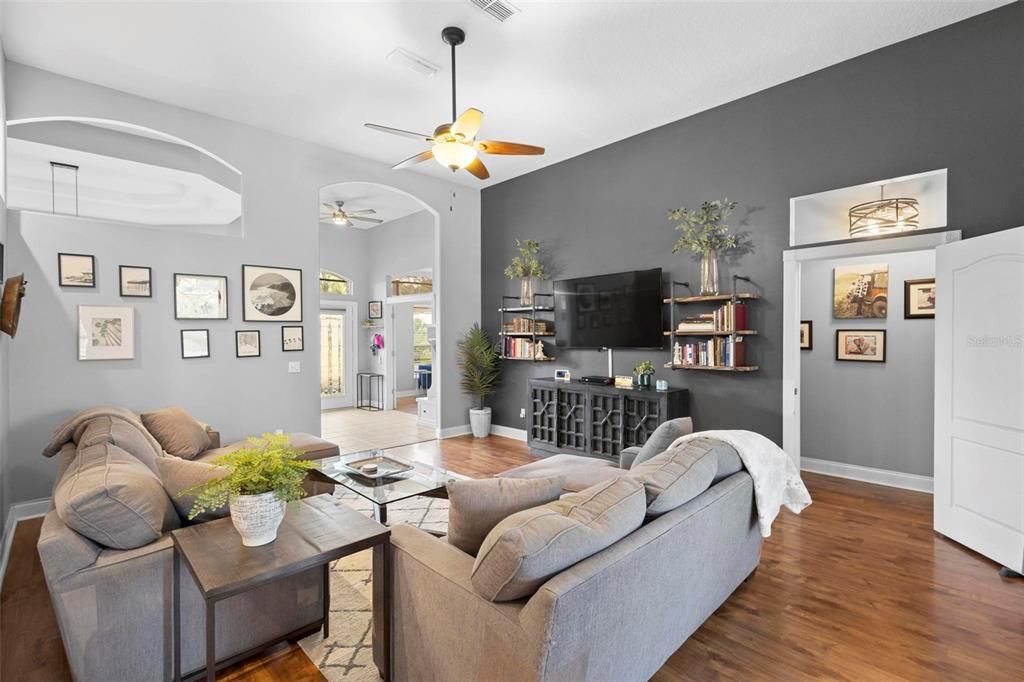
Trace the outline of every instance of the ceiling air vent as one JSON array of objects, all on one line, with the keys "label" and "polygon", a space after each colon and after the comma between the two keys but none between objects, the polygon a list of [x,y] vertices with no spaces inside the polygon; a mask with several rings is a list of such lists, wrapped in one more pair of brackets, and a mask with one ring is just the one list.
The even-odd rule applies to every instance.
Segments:
[{"label": "ceiling air vent", "polygon": [[470,3],[500,22],[503,22],[515,14],[519,13],[519,9],[510,3],[502,0],[469,0]]}]

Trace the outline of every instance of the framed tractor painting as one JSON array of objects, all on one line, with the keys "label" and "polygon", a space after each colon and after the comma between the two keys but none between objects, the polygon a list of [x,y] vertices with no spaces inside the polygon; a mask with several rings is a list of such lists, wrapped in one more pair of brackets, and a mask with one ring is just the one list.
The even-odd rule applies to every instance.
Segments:
[{"label": "framed tractor painting", "polygon": [[834,269],[833,316],[835,319],[887,318],[889,269],[886,263],[881,264],[866,264],[850,266],[839,266]]}]

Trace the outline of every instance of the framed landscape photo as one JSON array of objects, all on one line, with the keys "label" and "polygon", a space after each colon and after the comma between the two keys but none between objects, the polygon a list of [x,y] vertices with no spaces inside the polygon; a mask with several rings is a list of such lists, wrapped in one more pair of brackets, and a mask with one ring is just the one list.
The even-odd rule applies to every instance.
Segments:
[{"label": "framed landscape photo", "polygon": [[174,273],[174,291],[175,319],[181,320],[204,319],[228,319],[227,276],[221,276],[181,273]]},{"label": "framed landscape photo", "polygon": [[63,287],[76,287],[95,288],[96,284],[95,273],[95,257],[91,255],[58,253],[58,265],[59,285]]},{"label": "framed landscape photo", "polygon": [[236,358],[258,357],[261,355],[260,344],[260,332],[257,330],[240,330],[236,332]]},{"label": "framed landscape photo", "polygon": [[904,281],[904,319],[924,319],[935,318],[935,305],[936,287],[934,278],[908,280]]},{"label": "framed landscape photo", "polygon": [[872,330],[864,329],[842,329],[836,331],[836,360],[843,361],[870,362],[884,363],[886,359],[886,331],[881,329]]},{"label": "framed landscape photo", "polygon": [[800,322],[799,338],[800,350],[813,350],[813,321],[805,320]]},{"label": "framed landscape photo", "polygon": [[368,302],[368,315],[369,319],[383,319],[383,302],[378,300],[373,300]]},{"label": "framed landscape photo", "polygon": [[888,284],[888,263],[875,263],[850,266],[837,266],[834,270],[833,315],[836,319],[887,318]]},{"label": "framed landscape photo", "polygon": [[183,359],[204,358],[210,357],[209,336],[209,329],[181,329],[181,356]]},{"label": "framed landscape photo", "polygon": [[243,319],[248,322],[268,321],[273,322],[302,322],[302,269],[251,265],[242,265]]},{"label": "framed landscape photo", "polygon": [[286,325],[282,327],[282,351],[288,352],[295,351],[300,351],[304,350],[303,326],[292,326]]},{"label": "framed landscape photo", "polygon": [[96,305],[79,305],[78,310],[78,360],[118,360],[134,358],[134,308],[130,306]]},{"label": "framed landscape photo", "polygon": [[119,270],[120,292],[120,297],[152,297],[152,283],[151,268],[144,266],[132,266],[120,265]]}]

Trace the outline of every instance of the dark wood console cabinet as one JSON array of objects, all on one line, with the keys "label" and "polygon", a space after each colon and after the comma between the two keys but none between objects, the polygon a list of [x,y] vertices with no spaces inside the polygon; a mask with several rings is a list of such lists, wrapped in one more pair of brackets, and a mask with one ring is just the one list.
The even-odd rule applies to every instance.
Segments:
[{"label": "dark wood console cabinet", "polygon": [[529,394],[527,442],[530,449],[546,453],[571,453],[616,460],[622,449],[643,444],[654,430],[664,421],[689,415],[689,395],[687,389],[671,389],[662,392],[654,389],[624,388],[578,382],[563,382],[548,378],[537,378],[529,380]]}]

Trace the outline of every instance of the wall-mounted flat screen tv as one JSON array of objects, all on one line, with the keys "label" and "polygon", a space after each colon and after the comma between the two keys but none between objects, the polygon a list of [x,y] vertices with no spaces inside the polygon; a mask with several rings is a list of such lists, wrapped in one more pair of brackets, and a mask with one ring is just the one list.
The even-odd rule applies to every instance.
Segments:
[{"label": "wall-mounted flat screen tv", "polygon": [[569,348],[661,348],[663,340],[662,323],[662,269],[650,269],[554,281],[556,345]]}]

